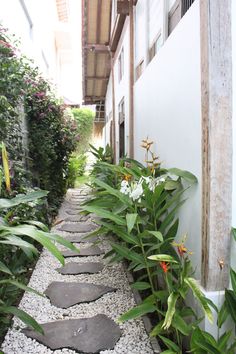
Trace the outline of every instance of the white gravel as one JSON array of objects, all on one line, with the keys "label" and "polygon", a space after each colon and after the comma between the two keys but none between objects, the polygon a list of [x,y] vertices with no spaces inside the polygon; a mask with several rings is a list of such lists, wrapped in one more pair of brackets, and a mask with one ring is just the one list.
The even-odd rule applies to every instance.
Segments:
[{"label": "white gravel", "polygon": [[[88,317],[92,317],[98,314],[104,314],[116,321],[120,315],[132,307],[135,303],[122,263],[110,265],[106,264],[101,273],[89,275],[85,274],[75,275],[61,275],[55,269],[61,266],[59,262],[46,250],[43,250],[32,275],[28,285],[41,292],[44,292],[48,285],[54,281],[63,281],[70,282],[74,281],[83,282],[87,282],[115,287],[118,291],[106,294],[94,302],[76,305],[66,309],[60,309],[51,305],[49,299],[29,293],[25,293],[20,303],[19,307],[27,312],[35,318],[39,323],[43,323],[57,320]],[[153,354],[149,339],[141,319],[126,322],[120,325],[122,335],[120,339],[113,350],[107,350],[100,352],[104,354]],[[69,349],[65,349],[53,351],[36,341],[26,337],[20,330],[25,326],[18,318],[14,318],[13,328],[9,329],[1,348],[5,354],[47,354],[51,353],[58,354],[75,354],[76,352]],[[66,262],[76,262],[99,261],[107,262],[101,256],[91,256],[87,257],[79,257],[67,258]],[[65,199],[69,201],[81,193],[88,192],[84,187],[83,189],[69,190]],[[110,248],[108,244],[104,239],[102,244],[98,246],[106,251]],[[57,233],[65,237],[70,235],[66,232],[57,231]],[[63,206],[62,205],[59,215],[64,215]],[[78,246],[83,247],[87,246],[83,244]],[[60,226],[59,225],[53,231],[57,230]]]}]

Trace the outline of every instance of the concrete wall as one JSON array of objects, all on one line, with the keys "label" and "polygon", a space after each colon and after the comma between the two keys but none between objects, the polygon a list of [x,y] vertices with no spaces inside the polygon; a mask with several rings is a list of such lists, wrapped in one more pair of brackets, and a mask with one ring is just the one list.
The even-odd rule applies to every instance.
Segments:
[{"label": "concrete wall", "polygon": [[[232,206],[232,226],[236,228],[236,2],[232,0],[232,52],[233,74],[233,127],[233,177],[232,179],[233,183]],[[231,257],[231,263],[235,270],[236,268],[236,261],[235,257],[236,251],[236,242],[232,240]]]},{"label": "concrete wall", "polygon": [[55,2],[51,1],[43,0],[39,2],[33,2],[30,0],[25,0],[24,3],[27,10],[25,11],[20,0],[1,0],[0,22],[9,29],[11,33],[16,34],[16,38],[21,40],[21,48],[22,52],[34,60],[43,72],[45,74],[52,78],[56,78],[56,54],[54,30],[57,17],[56,7]]},{"label": "concrete wall", "polygon": [[[130,20],[127,17],[121,36],[120,42],[119,42],[115,57],[114,72],[115,96],[115,110],[116,132],[116,141],[117,161],[118,163],[119,153],[119,114],[118,107],[120,102],[124,99],[125,107],[125,152],[128,153],[129,143],[129,29],[128,25]],[[110,74],[105,103],[106,109],[106,117],[108,118],[111,112],[113,115],[112,102],[112,79]],[[124,53],[124,74],[120,82],[119,80],[118,71],[118,58],[123,47]],[[104,135],[106,140],[106,144],[110,142],[110,124],[111,120],[108,121],[105,127]]]},{"label": "concrete wall", "polygon": [[194,251],[193,260],[194,264],[198,266],[196,276],[200,276],[201,252],[201,105],[200,52],[200,24],[199,1],[197,0],[182,19],[153,59],[148,65],[141,76],[136,82],[134,87],[135,99],[134,103],[135,109],[135,129],[134,133],[135,141],[135,158],[141,161],[144,159],[144,153],[140,147],[141,139],[148,137],[156,142],[156,151],[164,167],[176,167],[188,170],[196,175],[199,181],[198,186],[192,189],[189,199],[182,208],[180,214],[180,221],[179,236],[188,233],[188,247]]}]

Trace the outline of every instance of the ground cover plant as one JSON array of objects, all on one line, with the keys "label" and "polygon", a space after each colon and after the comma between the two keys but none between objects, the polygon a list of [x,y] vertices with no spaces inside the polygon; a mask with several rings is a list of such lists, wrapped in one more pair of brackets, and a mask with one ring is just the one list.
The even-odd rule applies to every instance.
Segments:
[{"label": "ground cover plant", "polygon": [[[186,234],[179,241],[175,241],[178,229],[178,212],[185,201],[187,190],[197,183],[196,177],[190,173],[176,168],[168,169],[162,168],[158,158],[152,151],[153,142],[144,139],[142,145],[145,150],[146,167],[137,161],[130,159],[122,159],[118,165],[112,165],[103,161],[97,161],[96,168],[92,171],[91,182],[93,189],[93,197],[84,206],[85,212],[94,213],[100,217],[100,233],[115,235],[116,241],[110,241],[112,249],[106,256],[113,262],[124,260],[128,261],[129,269],[134,273],[135,281],[131,287],[140,291],[143,297],[143,302],[120,317],[120,322],[136,318],[146,314],[151,314],[154,319],[151,336],[157,336],[164,349],[163,353],[170,354],[176,353],[181,354],[188,349],[195,353],[219,353],[226,349],[229,354],[233,353],[234,348],[229,341],[230,334],[226,333],[214,341],[209,334],[201,330],[199,325],[204,316],[213,323],[213,307],[216,311],[215,306],[202,293],[195,278],[191,263],[191,253],[186,246]],[[188,294],[192,294],[197,299],[198,305],[202,310],[203,317],[198,318],[193,308],[187,306],[185,301]],[[186,344],[191,337],[190,345]]]},{"label": "ground cover plant", "polygon": [[33,289],[25,285],[25,277],[22,275],[27,272],[29,264],[31,264],[38,255],[38,250],[37,245],[44,246],[64,265],[64,258],[55,244],[56,243],[63,245],[69,249],[78,251],[76,247],[63,238],[49,231],[48,227],[40,221],[34,219],[30,220],[26,220],[18,215],[17,220],[13,216],[11,210],[19,206],[25,206],[47,196],[48,192],[40,190],[25,194],[18,194],[12,197],[11,194],[11,184],[8,158],[6,149],[3,142],[1,146],[2,156],[2,162],[0,184],[0,197],[3,190],[5,197],[0,199],[0,253],[1,257],[0,262],[0,337],[1,340],[7,328],[11,322],[11,316],[14,315],[20,318],[24,323],[38,331],[42,332],[40,325],[29,315],[15,306],[17,300],[19,295],[19,289],[32,292],[42,296]]}]

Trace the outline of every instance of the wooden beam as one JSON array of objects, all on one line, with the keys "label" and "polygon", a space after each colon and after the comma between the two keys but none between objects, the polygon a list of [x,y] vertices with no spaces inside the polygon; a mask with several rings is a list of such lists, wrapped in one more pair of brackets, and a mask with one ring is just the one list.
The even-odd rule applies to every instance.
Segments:
[{"label": "wooden beam", "polygon": [[[232,182],[232,58],[231,35],[231,0],[200,0],[201,57],[202,127],[202,277],[201,281],[206,290],[210,291],[221,290],[228,286],[229,278],[230,254],[230,246]],[[220,260],[225,263],[222,270],[219,265]]]},{"label": "wooden beam", "polygon": [[101,44],[86,44],[85,46],[84,44],[84,49],[87,50],[89,50],[93,52],[100,52],[109,53],[109,46],[108,46]]},{"label": "wooden beam", "polygon": [[121,34],[122,32],[126,17],[126,15],[122,14],[116,16],[114,27],[111,35],[110,44],[110,50],[113,52],[115,52],[117,48]]},{"label": "wooden beam", "polygon": [[103,80],[108,81],[109,79],[109,77],[97,76],[85,76],[86,80]]},{"label": "wooden beam", "polygon": [[129,1],[125,0],[124,1],[120,0],[118,0],[117,3],[117,14],[128,15],[129,15]]}]

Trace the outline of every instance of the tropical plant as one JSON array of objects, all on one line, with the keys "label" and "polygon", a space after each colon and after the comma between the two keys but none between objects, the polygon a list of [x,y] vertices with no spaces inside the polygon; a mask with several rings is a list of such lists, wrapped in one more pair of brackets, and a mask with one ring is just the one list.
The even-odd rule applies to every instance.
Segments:
[{"label": "tropical plant", "polygon": [[78,177],[83,176],[85,169],[87,158],[88,157],[84,154],[79,154],[73,153],[69,160],[68,170],[67,181],[67,187],[73,188]]},{"label": "tropical plant", "polygon": [[91,176],[91,182],[94,189],[94,197],[83,206],[86,212],[94,213],[99,216],[101,228],[98,232],[107,233],[112,232],[120,242],[110,241],[112,249],[105,257],[112,257],[111,262],[124,259],[129,262],[129,270],[133,271],[136,280],[132,287],[139,290],[143,293],[144,299],[142,303],[121,316],[120,321],[136,318],[147,313],[156,313],[157,324],[152,331],[152,335],[158,335],[169,351],[176,349],[175,353],[182,353],[182,336],[189,336],[198,322],[196,318],[190,327],[185,318],[196,317],[193,310],[184,305],[184,301],[190,289],[202,307],[206,316],[212,321],[212,313],[207,300],[201,292],[197,283],[193,277],[193,273],[187,250],[183,241],[179,244],[173,244],[178,228],[178,211],[184,202],[183,195],[190,186],[198,181],[191,173],[175,168],[163,170],[157,158],[151,150],[152,142],[144,140],[142,144],[146,152],[146,167],[137,161],[130,159],[123,159],[117,167],[102,161],[97,161],[95,166],[99,167],[91,172],[97,176]]}]

